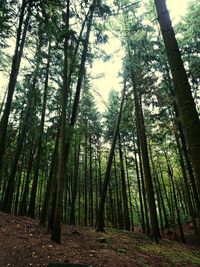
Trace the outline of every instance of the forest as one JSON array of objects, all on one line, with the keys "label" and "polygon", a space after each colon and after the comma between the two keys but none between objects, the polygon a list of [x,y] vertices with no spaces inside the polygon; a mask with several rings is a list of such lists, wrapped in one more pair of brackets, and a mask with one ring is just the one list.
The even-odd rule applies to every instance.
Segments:
[{"label": "forest", "polygon": [[[200,266],[200,119],[200,2],[196,0],[188,0],[186,12],[178,22],[174,22],[168,9],[168,1],[163,0],[0,0],[0,218],[0,247],[4,248],[0,254],[0,266],[88,266]],[[102,90],[95,87],[105,74],[100,73],[95,76],[92,72],[99,66],[95,62],[109,62],[116,56],[103,48],[116,45],[114,39],[120,44],[115,53],[122,53],[119,73],[114,73],[120,81],[119,85],[115,84],[115,80],[109,82]],[[39,257],[25,256],[26,247],[33,249],[34,245]],[[50,262],[65,262],[90,265],[50,265]],[[47,257],[46,244],[53,254]],[[103,93],[106,89],[109,98],[104,100]],[[174,9],[179,7],[174,3]]]}]

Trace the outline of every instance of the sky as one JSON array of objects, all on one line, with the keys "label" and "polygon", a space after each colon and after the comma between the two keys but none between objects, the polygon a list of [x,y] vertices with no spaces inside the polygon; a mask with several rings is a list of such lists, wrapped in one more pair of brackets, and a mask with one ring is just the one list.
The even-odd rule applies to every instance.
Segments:
[{"label": "sky", "polygon": [[[113,36],[110,35],[109,42],[101,46],[101,49],[105,50],[107,54],[111,55],[111,59],[105,63],[101,60],[95,60],[90,70],[92,78],[94,78],[102,73],[102,78],[98,79],[91,79],[91,84],[93,89],[93,93],[95,97],[98,109],[101,111],[104,111],[106,107],[105,103],[107,102],[108,96],[111,89],[116,89],[114,90],[120,91],[121,87],[121,79],[118,75],[121,70],[122,59],[124,55],[124,53],[119,40]],[[180,16],[184,15],[186,10],[187,4],[190,0],[167,0],[168,9],[170,10],[170,14],[172,19],[172,22],[176,23],[180,20]],[[6,88],[8,83],[8,79],[6,79],[0,70],[0,98],[2,99]],[[111,0],[107,1],[112,4],[114,2]]]},{"label": "sky", "polygon": [[188,0],[167,0],[167,4],[168,8],[170,11],[170,13],[172,20],[176,20],[180,18],[180,16],[184,15],[187,7],[187,3],[191,2]]}]

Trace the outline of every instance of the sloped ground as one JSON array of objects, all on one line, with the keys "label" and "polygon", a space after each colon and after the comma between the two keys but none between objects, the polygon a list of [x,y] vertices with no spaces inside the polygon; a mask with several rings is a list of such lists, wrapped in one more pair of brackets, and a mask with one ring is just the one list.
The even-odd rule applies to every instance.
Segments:
[{"label": "sloped ground", "polygon": [[107,234],[97,233],[92,229],[88,227],[79,227],[63,226],[62,233],[62,244],[58,245],[51,241],[50,235],[46,229],[38,225],[38,222],[29,218],[9,215],[0,212],[0,267],[4,267],[9,266],[13,267],[24,266],[47,266],[49,262],[78,263],[90,264],[93,266],[127,267],[140,266],[200,266],[200,248],[196,245],[183,245],[175,241],[164,240],[158,245],[152,242],[142,234],[115,230],[105,233]]}]

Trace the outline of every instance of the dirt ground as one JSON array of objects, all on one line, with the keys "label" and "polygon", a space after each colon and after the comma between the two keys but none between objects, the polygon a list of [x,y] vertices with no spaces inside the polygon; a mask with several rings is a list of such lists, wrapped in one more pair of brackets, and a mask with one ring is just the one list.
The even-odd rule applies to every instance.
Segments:
[{"label": "dirt ground", "polygon": [[143,234],[114,230],[110,230],[106,233],[96,233],[93,228],[85,227],[80,227],[62,226],[62,243],[59,245],[51,241],[50,234],[46,228],[39,226],[37,221],[26,217],[22,217],[5,214],[0,212],[0,267],[4,267],[9,266],[13,267],[24,266],[47,266],[51,262],[76,263],[89,264],[93,266],[125,267],[142,266],[200,266],[200,250],[198,246],[189,244],[184,245],[174,241],[163,239],[159,245],[152,242]]}]

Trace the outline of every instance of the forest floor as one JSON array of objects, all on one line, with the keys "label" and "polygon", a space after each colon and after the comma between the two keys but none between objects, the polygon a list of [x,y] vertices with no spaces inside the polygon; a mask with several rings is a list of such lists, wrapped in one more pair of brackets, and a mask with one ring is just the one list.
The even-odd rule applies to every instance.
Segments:
[{"label": "forest floor", "polygon": [[185,245],[175,241],[164,239],[158,244],[153,243],[144,234],[109,229],[106,233],[97,233],[94,229],[87,227],[82,227],[62,226],[62,243],[59,245],[51,241],[50,234],[47,229],[38,225],[38,221],[26,217],[22,217],[5,214],[0,212],[0,267],[4,267],[8,266],[15,267],[22,266],[26,267],[31,266],[48,266],[50,262],[77,263],[88,264],[92,266],[128,267],[141,266],[200,266],[200,245],[189,238],[190,234],[190,228],[187,233],[186,239],[190,240]]}]

